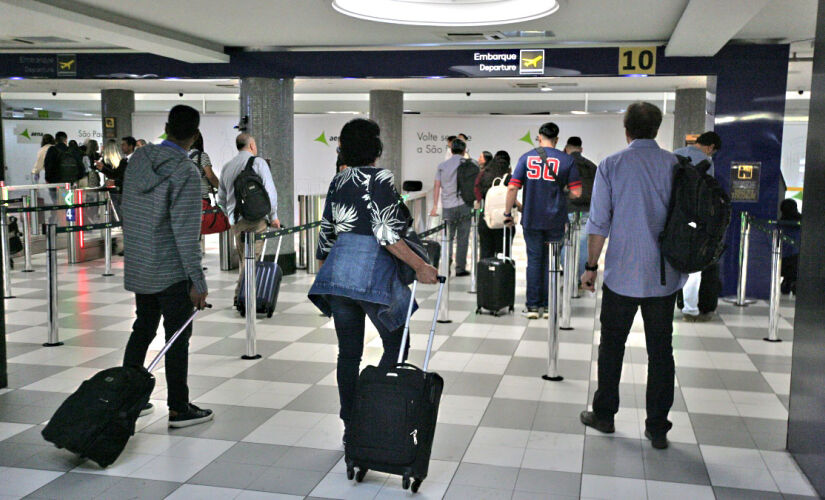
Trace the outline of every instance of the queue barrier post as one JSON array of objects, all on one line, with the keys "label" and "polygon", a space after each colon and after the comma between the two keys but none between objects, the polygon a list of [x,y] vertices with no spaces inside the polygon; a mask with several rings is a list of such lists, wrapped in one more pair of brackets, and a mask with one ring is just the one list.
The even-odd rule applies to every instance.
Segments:
[{"label": "queue barrier post", "polygon": [[244,244],[244,283],[245,305],[246,333],[246,353],[241,359],[248,360],[260,359],[261,355],[256,352],[256,323],[257,306],[256,302],[255,263],[255,238],[256,236],[254,232],[243,232]]},{"label": "queue barrier post", "polygon": [[559,324],[558,320],[559,310],[559,276],[561,272],[559,268],[559,261],[561,246],[561,241],[555,241],[550,243],[551,246],[549,254],[549,288],[548,292],[549,296],[548,333],[548,364],[547,373],[541,378],[550,381],[562,381],[563,377],[559,374],[558,367],[559,333]]},{"label": "queue barrier post", "polygon": [[740,235],[738,265],[739,269],[737,288],[737,293],[735,297],[722,299],[727,302],[740,307],[745,307],[757,301],[755,300],[746,298],[746,292],[749,254],[749,239],[751,226],[750,215],[746,212],[740,213]]},{"label": "queue barrier post", "polygon": [[783,341],[778,336],[779,321],[780,317],[779,312],[780,301],[781,261],[781,230],[779,226],[774,226],[771,233],[772,239],[772,249],[771,272],[769,312],[769,329],[768,336],[763,339],[765,341],[775,343]]},{"label": "queue barrier post", "polygon": [[471,270],[471,284],[469,293],[473,294],[477,293],[477,264],[479,259],[478,252],[478,226],[479,210],[473,210],[472,213],[471,223],[472,243],[472,256],[470,264]]},{"label": "queue barrier post", "polygon": [[49,224],[45,226],[47,259],[47,272],[48,294],[47,298],[48,308],[48,341],[42,345],[45,347],[52,347],[64,345],[59,340],[58,288],[57,277],[58,273],[57,262],[56,224]]},{"label": "queue barrier post", "polygon": [[[33,272],[31,257],[31,224],[30,220],[34,213],[30,212],[23,212],[21,216],[23,228],[24,263],[24,268],[21,272]],[[23,196],[23,207],[28,209],[31,205],[31,201],[30,197]]]},{"label": "queue barrier post", "polygon": [[[34,211],[31,215],[31,235],[40,235],[40,227],[39,223],[40,217],[38,212]],[[36,208],[39,204],[38,193],[37,189],[30,189],[29,194],[29,207]]]},{"label": "queue barrier post", "polygon": [[443,223],[441,242],[441,251],[439,273],[443,276],[447,277],[445,286],[444,295],[438,309],[438,323],[451,323],[449,312],[449,282],[451,243],[448,236],[448,223]]},{"label": "queue barrier post", "polygon": [[577,299],[581,297],[579,287],[579,273],[581,270],[579,266],[580,258],[582,249],[581,241],[582,221],[581,212],[576,211],[572,226],[574,229],[573,246],[574,244],[574,263],[575,269],[572,280],[573,286],[571,290],[571,299]]},{"label": "queue barrier post", "polygon": [[8,219],[7,214],[7,205],[0,205],[0,238],[2,241],[0,245],[2,252],[3,280],[3,294],[4,298],[13,298],[11,287],[11,263],[9,237]]},{"label": "queue barrier post", "polygon": [[574,232],[572,223],[570,223],[563,242],[564,248],[564,258],[562,280],[562,290],[560,318],[560,323],[559,328],[562,330],[574,330],[571,326],[572,306],[571,301],[572,289],[575,283],[575,253],[573,243]]},{"label": "queue barrier post", "polygon": [[[106,227],[104,230],[104,273],[101,275],[105,277],[113,276],[111,269],[112,245],[112,232],[110,227]],[[111,223],[111,213],[109,203],[105,205],[104,213],[105,221],[107,224]]]}]

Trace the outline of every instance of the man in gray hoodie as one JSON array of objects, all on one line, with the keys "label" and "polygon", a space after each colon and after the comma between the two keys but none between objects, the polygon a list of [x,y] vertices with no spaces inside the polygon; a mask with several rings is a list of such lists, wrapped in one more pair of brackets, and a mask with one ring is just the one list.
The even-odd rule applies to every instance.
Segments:
[{"label": "man in gray hoodie", "polygon": [[[159,145],[148,145],[139,149],[132,155],[124,178],[122,209],[125,256],[124,288],[136,294],[136,319],[125,351],[124,365],[143,365],[150,344],[154,338],[162,315],[167,340],[185,323],[195,308],[202,309],[206,306],[207,287],[201,264],[199,239],[201,222],[200,176],[195,165],[188,157],[188,151],[199,134],[199,113],[191,107],[179,105],[170,110],[166,127],[167,138]],[[201,409],[190,402],[187,382],[188,370],[188,349],[192,328],[191,323],[165,355],[165,368],[168,391],[169,427],[184,427],[212,420],[212,410]],[[150,403],[141,414],[152,412]]]}]

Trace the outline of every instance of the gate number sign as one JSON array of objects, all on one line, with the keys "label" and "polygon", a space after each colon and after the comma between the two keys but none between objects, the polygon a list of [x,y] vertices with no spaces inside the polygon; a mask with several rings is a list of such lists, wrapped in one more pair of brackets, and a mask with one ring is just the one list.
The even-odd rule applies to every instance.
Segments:
[{"label": "gate number sign", "polygon": [[656,75],[656,47],[621,47],[619,50],[618,75],[631,75],[635,74]]}]

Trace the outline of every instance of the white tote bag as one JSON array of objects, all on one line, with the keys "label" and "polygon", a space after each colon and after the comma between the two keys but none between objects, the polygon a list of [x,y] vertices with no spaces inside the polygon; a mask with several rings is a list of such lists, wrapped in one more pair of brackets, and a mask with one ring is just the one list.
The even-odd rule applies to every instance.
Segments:
[{"label": "white tote bag", "polygon": [[[504,177],[499,177],[494,180],[484,199],[485,222],[490,229],[500,229],[504,227],[504,213],[507,212],[506,208],[507,186],[503,184]],[[514,223],[518,223],[519,217],[517,209],[514,206],[511,212],[513,217]]]}]

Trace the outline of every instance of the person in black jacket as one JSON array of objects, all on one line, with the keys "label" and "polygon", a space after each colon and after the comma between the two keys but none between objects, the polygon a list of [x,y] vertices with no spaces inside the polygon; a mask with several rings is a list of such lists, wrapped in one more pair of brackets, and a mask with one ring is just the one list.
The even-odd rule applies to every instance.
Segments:
[{"label": "person in black jacket", "polygon": [[[83,168],[82,155],[79,150],[75,141],[74,148],[70,148],[67,144],[67,134],[62,131],[55,133],[55,138],[56,144],[47,151],[44,163],[45,179],[47,183],[56,183],[67,182],[72,183],[79,179],[79,173]],[[71,161],[65,155],[71,155],[71,160],[76,160],[76,165],[75,169],[76,175],[72,178],[64,178],[61,172],[61,166],[64,161]]]},{"label": "person in black jacket", "polygon": [[[511,257],[511,245],[515,230],[507,227],[507,252],[504,251],[504,229],[489,229],[482,214],[479,220],[478,226],[480,253],[480,259],[491,258],[500,253],[505,253]],[[487,163],[479,178],[479,192],[482,201],[484,200],[495,179],[504,176],[503,183],[505,187],[509,181],[511,171],[509,154],[504,150],[496,152],[491,161]]]},{"label": "person in black jacket", "polygon": [[[794,240],[796,244],[791,244],[783,242],[782,247],[781,274],[782,279],[780,291],[783,295],[787,295],[791,293],[796,294],[796,286],[798,271],[799,245],[800,239],[800,227],[789,224],[782,226],[783,233]],[[798,210],[797,202],[792,199],[784,199],[780,206],[780,221],[787,222],[801,222],[801,214]]]}]

